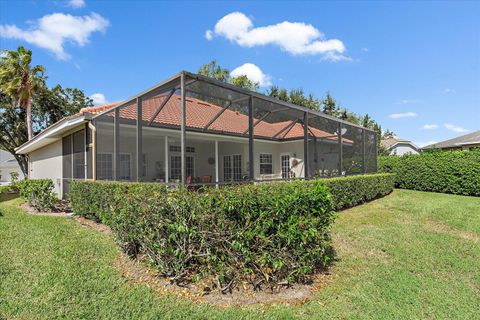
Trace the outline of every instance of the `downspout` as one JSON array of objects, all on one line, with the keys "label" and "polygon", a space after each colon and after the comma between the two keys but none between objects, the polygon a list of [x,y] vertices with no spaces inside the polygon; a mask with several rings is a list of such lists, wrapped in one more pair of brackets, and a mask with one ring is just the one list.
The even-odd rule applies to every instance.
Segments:
[{"label": "downspout", "polygon": [[94,125],[92,120],[91,120],[88,122],[88,126],[91,131],[91,136],[92,142],[90,148],[91,146],[92,154],[92,179],[95,180],[96,180],[96,157],[97,151],[96,128]]}]

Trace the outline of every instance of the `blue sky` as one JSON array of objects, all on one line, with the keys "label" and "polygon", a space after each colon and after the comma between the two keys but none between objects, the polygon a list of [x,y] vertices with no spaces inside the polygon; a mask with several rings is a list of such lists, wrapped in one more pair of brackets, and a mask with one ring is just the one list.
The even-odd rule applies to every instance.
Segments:
[{"label": "blue sky", "polygon": [[1,1],[0,6],[0,49],[13,49],[22,44],[33,50],[35,64],[43,64],[47,69],[50,86],[59,83],[63,86],[77,87],[101,100],[114,101],[125,99],[181,70],[197,71],[200,65],[214,59],[231,70],[243,66],[239,71],[251,73],[265,84],[273,83],[288,88],[301,88],[322,97],[328,91],[344,106],[357,113],[368,113],[384,127],[393,130],[398,136],[422,144],[443,140],[480,129],[480,2],[392,2],[213,2],[111,1],[74,0],[30,1]]}]

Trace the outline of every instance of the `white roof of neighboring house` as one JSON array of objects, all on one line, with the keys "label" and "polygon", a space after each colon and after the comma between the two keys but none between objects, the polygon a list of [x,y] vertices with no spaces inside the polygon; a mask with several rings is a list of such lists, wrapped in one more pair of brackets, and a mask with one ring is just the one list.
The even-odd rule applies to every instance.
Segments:
[{"label": "white roof of neighboring house", "polygon": [[396,147],[397,145],[402,144],[406,144],[410,145],[413,149],[418,150],[419,150],[419,147],[415,145],[415,144],[408,140],[397,138],[399,137],[393,137],[395,138],[390,138],[382,140],[381,140],[380,144],[385,148],[390,150]]}]

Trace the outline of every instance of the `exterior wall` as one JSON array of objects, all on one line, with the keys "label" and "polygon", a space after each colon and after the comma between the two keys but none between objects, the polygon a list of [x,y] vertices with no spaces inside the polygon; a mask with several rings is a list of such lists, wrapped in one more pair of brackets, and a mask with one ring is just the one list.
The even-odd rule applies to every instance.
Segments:
[{"label": "exterior wall", "polygon": [[8,152],[4,150],[0,150],[0,185],[10,184],[11,178],[11,172],[17,172],[19,180],[24,179],[24,175],[19,166],[16,160],[13,155]]},{"label": "exterior wall", "polygon": [[54,190],[60,198],[62,195],[62,141],[60,140],[36,150],[29,154],[29,179],[52,179],[55,187]]},{"label": "exterior wall", "polygon": [[409,144],[398,144],[393,148],[391,149],[390,154],[391,155],[396,155],[401,156],[407,154],[418,154],[419,152]]}]

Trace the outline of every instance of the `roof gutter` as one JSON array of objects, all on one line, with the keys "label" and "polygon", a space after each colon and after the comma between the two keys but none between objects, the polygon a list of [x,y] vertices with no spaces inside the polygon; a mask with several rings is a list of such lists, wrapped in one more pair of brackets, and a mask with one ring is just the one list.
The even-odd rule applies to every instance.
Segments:
[{"label": "roof gutter", "polygon": [[73,118],[65,118],[54,124],[43,131],[30,140],[15,149],[16,154],[26,154],[35,150],[50,143],[59,138],[58,136],[74,127],[91,120],[91,115],[87,113],[81,116]]}]

